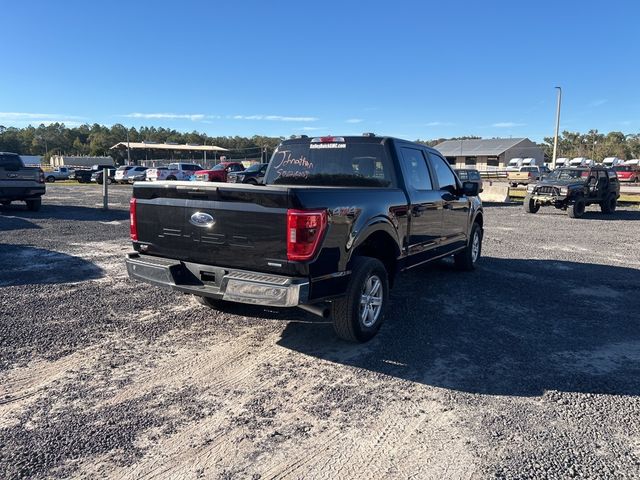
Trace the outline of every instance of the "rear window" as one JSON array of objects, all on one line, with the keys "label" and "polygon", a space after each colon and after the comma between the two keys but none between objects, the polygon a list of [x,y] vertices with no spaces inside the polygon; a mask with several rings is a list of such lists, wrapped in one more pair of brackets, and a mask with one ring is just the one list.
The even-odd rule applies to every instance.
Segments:
[{"label": "rear window", "polygon": [[0,154],[0,168],[2,168],[11,170],[15,170],[19,169],[23,166],[20,157],[17,155],[4,154]]},{"label": "rear window", "polygon": [[347,142],[311,143],[288,143],[280,145],[273,154],[264,183],[275,184],[331,186],[389,187],[394,184],[393,165],[386,152],[385,148],[381,143],[365,142]]}]

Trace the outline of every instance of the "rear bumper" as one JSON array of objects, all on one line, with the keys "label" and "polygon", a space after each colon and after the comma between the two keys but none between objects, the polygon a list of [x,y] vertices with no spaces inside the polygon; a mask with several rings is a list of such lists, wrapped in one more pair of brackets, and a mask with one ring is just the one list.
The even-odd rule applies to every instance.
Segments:
[{"label": "rear bumper", "polygon": [[191,294],[234,302],[279,307],[292,307],[307,303],[309,295],[309,281],[305,278],[290,277],[246,271],[193,263],[141,254],[135,252],[127,254],[126,263],[128,274],[131,279]]},{"label": "rear bumper", "polygon": [[0,200],[17,200],[36,199],[40,197],[45,194],[45,185],[38,185],[37,186],[27,187],[0,187]]}]

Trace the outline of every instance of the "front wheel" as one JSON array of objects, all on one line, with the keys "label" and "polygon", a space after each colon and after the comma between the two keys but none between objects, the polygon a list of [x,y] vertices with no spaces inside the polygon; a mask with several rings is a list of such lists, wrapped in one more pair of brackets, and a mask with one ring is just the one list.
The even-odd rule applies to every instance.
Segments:
[{"label": "front wheel", "polygon": [[457,268],[461,270],[470,271],[474,270],[477,262],[480,259],[482,247],[482,239],[483,233],[480,225],[475,221],[470,231],[469,241],[466,247],[462,250],[454,255],[454,262]]},{"label": "front wheel", "polygon": [[384,316],[389,296],[388,274],[383,264],[377,259],[363,256],[355,258],[352,264],[352,272],[345,296],[331,303],[331,313],[334,329],[338,337],[352,342],[366,342],[375,336],[384,320]]},{"label": "front wheel", "polygon": [[171,175],[166,178],[167,181],[175,181],[177,180],[175,176]]},{"label": "front wheel", "polygon": [[534,199],[529,195],[526,195],[524,201],[524,209],[526,213],[530,213],[533,214],[537,213],[540,208],[540,205],[536,203]]},{"label": "front wheel", "polygon": [[583,198],[578,198],[569,206],[567,211],[570,218],[581,218],[585,211],[586,204]]},{"label": "front wheel", "polygon": [[49,183],[54,183],[55,181],[55,177],[51,176],[47,176],[49,177],[46,177],[46,181]]}]

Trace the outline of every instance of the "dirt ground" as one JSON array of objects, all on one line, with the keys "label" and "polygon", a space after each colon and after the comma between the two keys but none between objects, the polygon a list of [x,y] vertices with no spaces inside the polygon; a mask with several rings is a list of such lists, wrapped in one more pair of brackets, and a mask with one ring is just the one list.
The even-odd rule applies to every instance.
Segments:
[{"label": "dirt ground", "polygon": [[298,310],[268,310],[241,305],[219,313],[196,303],[191,297],[129,281],[122,257],[129,250],[127,209],[130,187],[111,188],[112,210],[102,213],[98,187],[52,185],[48,189],[41,212],[29,212],[19,203],[0,212],[0,478],[114,478],[135,479],[194,478],[640,478],[640,217],[638,208],[624,207],[610,217],[593,210],[577,221],[548,208],[529,216],[518,206],[486,206],[484,261],[474,273],[457,273],[447,261],[406,272],[392,291],[390,311],[378,337],[363,346],[338,341],[329,323]]}]

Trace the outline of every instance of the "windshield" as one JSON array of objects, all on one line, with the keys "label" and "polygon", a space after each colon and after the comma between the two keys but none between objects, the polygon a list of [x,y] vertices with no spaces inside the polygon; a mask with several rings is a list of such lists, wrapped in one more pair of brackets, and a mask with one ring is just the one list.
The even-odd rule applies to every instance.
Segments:
[{"label": "windshield", "polygon": [[628,166],[616,166],[612,168],[614,169],[612,170],[617,171],[632,171],[632,167]]},{"label": "windshield", "polygon": [[552,172],[547,178],[553,180],[578,180],[589,175],[589,170],[571,169],[560,169]]},{"label": "windshield", "polygon": [[211,170],[213,171],[217,171],[224,170],[225,169],[225,165],[221,164],[217,164],[219,165],[215,165]]},{"label": "windshield", "polygon": [[294,184],[325,186],[342,186],[387,187],[393,184],[393,165],[386,153],[385,148],[381,143],[365,142],[347,142],[332,143],[287,143],[279,146],[274,153],[267,172],[266,184]]},{"label": "windshield", "polygon": [[259,171],[262,167],[262,164],[256,164],[252,165],[245,170],[247,172],[255,172]]}]

